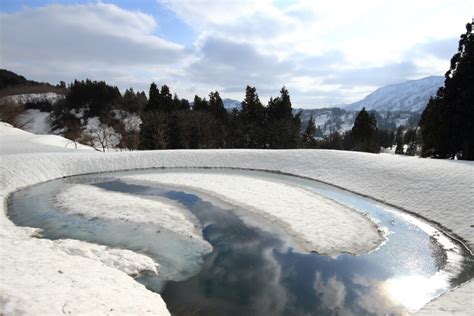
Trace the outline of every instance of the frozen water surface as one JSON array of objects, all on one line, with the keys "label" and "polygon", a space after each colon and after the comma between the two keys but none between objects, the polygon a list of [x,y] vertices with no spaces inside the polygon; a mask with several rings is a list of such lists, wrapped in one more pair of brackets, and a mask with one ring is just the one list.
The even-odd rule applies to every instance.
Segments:
[{"label": "frozen water surface", "polygon": [[[157,169],[73,177],[46,182],[11,194],[8,205],[8,215],[17,225],[42,228],[42,237],[52,239],[73,238],[110,246],[129,249],[150,256],[162,267],[159,276],[143,275],[137,279],[152,290],[160,293],[173,314],[219,315],[223,314],[232,315],[253,314],[257,315],[350,314],[400,314],[417,310],[429,301],[451,288],[471,279],[474,273],[473,256],[460,244],[429,223],[372,200],[315,181],[284,175],[265,172],[221,169]],[[357,256],[346,254],[331,257],[302,251],[294,240],[278,223],[271,223],[238,205],[232,205],[209,194],[190,189],[142,181],[127,181],[126,176],[169,172],[240,175],[288,184],[323,196],[368,215],[385,231],[386,240],[380,247],[369,253]],[[69,186],[76,184],[90,185],[106,190],[148,199],[170,199],[180,204],[198,219],[204,237],[213,247],[212,252],[203,251],[202,244],[194,238],[159,228],[153,223],[139,223],[116,219],[92,218],[64,212],[55,202],[57,195]]]}]

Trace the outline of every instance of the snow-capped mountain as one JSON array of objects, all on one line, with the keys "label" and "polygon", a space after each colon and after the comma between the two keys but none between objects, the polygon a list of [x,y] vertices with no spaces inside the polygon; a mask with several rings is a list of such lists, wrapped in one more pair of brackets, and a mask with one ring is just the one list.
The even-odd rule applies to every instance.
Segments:
[{"label": "snow-capped mountain", "polygon": [[240,109],[241,105],[241,101],[236,100],[227,98],[223,99],[224,108],[231,110],[235,108],[238,109]]},{"label": "snow-capped mountain", "polygon": [[439,88],[444,85],[444,77],[440,76],[431,76],[420,79],[407,81],[401,83],[389,85],[378,89],[361,100],[343,107],[345,110],[352,111],[360,111],[364,106],[367,110],[386,111],[407,111],[421,113],[425,108],[431,96],[434,96]]},{"label": "snow-capped mountain", "polygon": [[[335,132],[342,133],[352,129],[356,116],[357,118],[358,111],[346,111],[345,109],[337,108],[323,108],[321,109],[298,109],[294,110],[294,113],[301,111],[302,126],[306,127],[311,115],[315,121],[315,124],[317,128],[316,136],[318,137],[327,136]],[[398,126],[403,125],[410,127],[414,127],[417,125],[420,118],[420,114],[415,112],[403,111],[373,111],[377,121],[378,128],[383,129],[396,129]]]}]

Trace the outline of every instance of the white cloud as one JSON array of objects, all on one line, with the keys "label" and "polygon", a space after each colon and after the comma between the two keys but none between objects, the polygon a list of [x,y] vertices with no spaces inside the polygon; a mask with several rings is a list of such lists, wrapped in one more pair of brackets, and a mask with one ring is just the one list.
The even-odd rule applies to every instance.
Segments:
[{"label": "white cloud", "polygon": [[87,77],[96,79],[107,80],[116,77],[128,77],[152,70],[161,70],[184,62],[188,54],[183,46],[162,39],[152,34],[159,25],[153,17],[138,11],[128,11],[111,4],[98,3],[91,4],[71,5],[52,5],[36,8],[26,7],[17,12],[1,14],[2,27],[1,32],[2,45],[1,54],[2,67],[11,69],[38,80],[51,80],[55,82],[62,80],[71,80],[77,77],[81,79]]},{"label": "white cloud", "polygon": [[[161,2],[192,27],[200,35],[194,45],[202,59],[190,69],[199,69],[200,77],[211,85],[235,83],[225,88],[229,91],[253,83],[265,93],[273,90],[275,95],[282,84],[288,85],[296,104],[317,106],[328,105],[314,102],[318,100],[334,104],[355,101],[365,96],[368,86],[374,90],[380,86],[429,75],[442,75],[448,69],[450,56],[456,52],[446,39],[458,38],[466,22],[470,21],[473,4],[468,0],[450,2],[438,0],[400,1],[384,1],[372,0],[350,1],[337,0],[327,1],[297,0],[289,4],[281,4],[271,1],[212,1],[208,0],[188,1],[161,0]],[[212,54],[207,50],[209,42],[217,39],[231,43],[237,43],[253,54],[241,54],[238,49],[229,53],[226,45],[216,45]],[[246,65],[255,65],[256,75],[245,69]],[[219,54],[223,57],[215,64],[210,61]],[[334,87],[341,87],[343,92],[351,92],[347,94],[338,93]],[[208,62],[206,67],[199,68],[204,62]]]},{"label": "white cloud", "polygon": [[288,86],[295,106],[306,107],[326,106],[356,101],[380,86],[429,75],[442,75],[448,69],[450,56],[455,53],[457,39],[464,30],[464,24],[470,20],[474,5],[471,0],[445,1],[440,0],[394,1],[363,0],[357,1],[334,0],[330,1],[297,0],[293,1],[214,0],[157,0],[158,4],[163,5],[193,29],[197,38],[186,47],[164,39],[154,35],[161,25],[154,17],[144,12],[125,10],[115,5],[102,3],[51,5],[35,8],[24,8],[16,12],[1,14],[1,66],[18,72],[35,80],[53,81],[91,78],[105,80],[122,88],[131,87],[147,90],[151,81],[168,85],[182,97],[192,98],[194,94],[206,95],[212,90],[220,90],[224,97],[241,99],[247,84],[256,86],[263,101],[276,95],[283,84]]},{"label": "white cloud", "polygon": [[346,295],[346,290],[345,285],[334,276],[327,279],[326,281],[322,280],[320,272],[316,272],[315,278],[313,286],[314,289],[321,302],[321,306],[331,311],[332,314],[337,314],[337,310],[343,309]]}]

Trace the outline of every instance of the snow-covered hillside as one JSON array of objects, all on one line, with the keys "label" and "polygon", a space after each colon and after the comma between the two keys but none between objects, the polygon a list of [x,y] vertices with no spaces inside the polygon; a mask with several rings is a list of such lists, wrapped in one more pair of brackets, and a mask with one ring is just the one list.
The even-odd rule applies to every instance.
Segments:
[{"label": "snow-covered hillside", "polygon": [[358,111],[364,107],[368,110],[387,111],[408,111],[421,113],[425,108],[430,97],[434,96],[439,88],[444,85],[444,77],[440,76],[432,76],[420,79],[408,81],[396,84],[389,85],[378,89],[364,98],[364,99],[348,105],[343,108],[352,111]]},{"label": "snow-covered hillside", "polygon": [[222,100],[225,108],[229,110],[231,110],[235,108],[238,109],[240,109],[241,105],[241,102],[237,100],[226,98]]},{"label": "snow-covered hillside", "polygon": [[[116,267],[132,264],[133,268],[124,271],[156,271],[156,264],[142,255],[75,241],[61,242],[35,238],[35,230],[15,226],[5,215],[5,200],[11,192],[29,185],[65,176],[95,172],[157,167],[230,167],[274,170],[320,180],[388,203],[421,215],[442,225],[465,240],[470,247],[474,247],[474,231],[470,226],[474,221],[472,210],[474,199],[472,192],[474,167],[473,163],[413,158],[388,155],[322,150],[186,150],[105,153],[89,152],[63,148],[61,144],[44,146],[41,140],[43,136],[37,136],[12,128],[5,124],[0,131],[0,150],[2,154],[0,168],[0,197],[3,202],[0,207],[0,314],[58,314],[62,313],[85,314],[167,314],[166,307],[160,296],[149,291]],[[422,312],[433,314],[458,314],[469,315],[472,311],[471,300],[474,292],[474,282],[471,281],[429,304]],[[16,139],[17,147],[12,145]]]},{"label": "snow-covered hillside", "polygon": [[32,93],[22,94],[7,96],[1,98],[0,103],[7,101],[13,102],[19,104],[23,104],[31,102],[31,103],[46,102],[53,104],[60,100],[65,98],[64,94],[60,94],[52,92],[48,92],[46,93]]},{"label": "snow-covered hillside", "polygon": [[[294,113],[301,111],[302,126],[305,127],[312,116],[315,121],[315,124],[318,129],[317,134],[318,137],[327,136],[335,132],[343,133],[351,129],[359,111],[346,111],[345,109],[335,108],[324,108],[322,109],[312,109],[294,110]],[[381,111],[374,114],[377,120],[377,125],[379,129],[394,129],[401,125],[412,127],[417,126],[420,116],[418,113],[402,111]]]}]

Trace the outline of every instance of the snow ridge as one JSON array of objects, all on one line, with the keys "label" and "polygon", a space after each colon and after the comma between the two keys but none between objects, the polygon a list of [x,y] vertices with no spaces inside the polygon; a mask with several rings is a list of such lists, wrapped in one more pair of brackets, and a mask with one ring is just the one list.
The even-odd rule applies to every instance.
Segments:
[{"label": "snow ridge", "polygon": [[368,110],[385,111],[408,111],[421,113],[424,109],[429,101],[430,97],[435,96],[439,87],[444,86],[444,77],[440,76],[432,76],[420,79],[408,81],[396,84],[389,85],[378,89],[361,100],[343,107],[345,110],[358,111],[364,107]]}]

